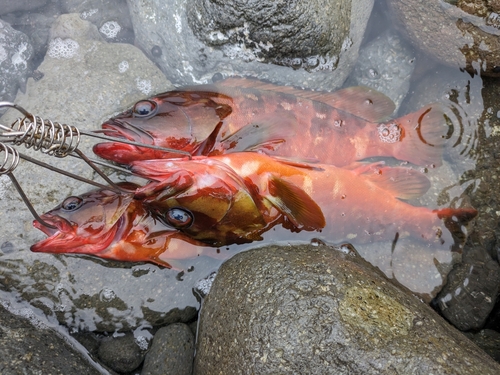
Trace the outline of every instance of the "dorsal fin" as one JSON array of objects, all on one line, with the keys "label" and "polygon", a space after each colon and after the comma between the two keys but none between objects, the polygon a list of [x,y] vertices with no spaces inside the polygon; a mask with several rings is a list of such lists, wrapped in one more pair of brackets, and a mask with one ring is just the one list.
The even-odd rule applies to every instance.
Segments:
[{"label": "dorsal fin", "polygon": [[406,200],[421,197],[430,187],[430,183],[427,177],[423,174],[413,169],[401,167],[380,167],[381,164],[376,163],[372,165],[363,166],[358,169],[358,172],[379,188],[391,193],[395,197]]},{"label": "dorsal fin", "polygon": [[370,88],[362,86],[351,87],[332,92],[315,91],[298,89],[287,86],[280,86],[258,80],[242,78],[229,78],[212,85],[215,87],[240,88],[238,89],[250,88],[258,90],[289,94],[302,98],[321,102],[340,110],[344,111],[370,122],[379,122],[391,115],[395,109],[395,105],[392,100],[382,93]]},{"label": "dorsal fin", "polygon": [[267,150],[274,150],[281,144],[295,135],[297,124],[297,120],[293,113],[284,111],[278,116],[274,113],[265,113],[252,119],[252,123],[242,127],[232,134],[220,141],[223,148],[232,152]]},{"label": "dorsal fin", "polygon": [[276,176],[271,175],[268,182],[269,193],[266,197],[270,202],[284,214],[297,229],[312,230],[321,230],[326,224],[325,218],[321,209],[307,193],[295,185],[288,182]]}]

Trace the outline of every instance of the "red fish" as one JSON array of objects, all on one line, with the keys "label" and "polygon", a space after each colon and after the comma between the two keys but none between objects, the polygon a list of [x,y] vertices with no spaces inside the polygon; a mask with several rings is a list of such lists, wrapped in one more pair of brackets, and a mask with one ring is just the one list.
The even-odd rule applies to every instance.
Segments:
[{"label": "red fish", "polygon": [[[191,160],[161,160],[139,161],[132,163],[132,171],[163,181],[153,182],[136,190],[136,197],[162,221],[176,227],[190,238],[219,246],[257,239],[275,225],[280,224],[290,230],[303,233],[289,238],[305,239],[320,238],[330,243],[350,242],[354,245],[376,241],[402,239],[410,237],[441,248],[454,249],[461,246],[466,235],[463,226],[477,215],[477,211],[473,209],[456,209],[448,208],[436,210],[413,206],[400,200],[421,196],[429,188],[429,181],[424,175],[414,170],[400,167],[394,168],[385,167],[380,163],[359,166],[351,170],[323,164],[306,164],[277,159],[263,154],[247,152],[208,157],[196,157]],[[239,190],[252,195],[255,206],[260,212],[260,219],[255,214],[254,208],[247,217],[244,209],[247,205],[236,206],[218,204],[219,199],[230,202],[227,192],[223,192],[223,199],[217,195],[217,183],[213,184],[212,174],[215,169],[219,171],[218,178],[230,171],[224,180],[240,186]],[[181,211],[187,220],[172,220],[171,210]],[[304,231],[315,231],[319,233],[310,234]],[[231,220],[224,215],[231,213]]]},{"label": "red fish", "polygon": [[[218,155],[230,152],[261,150],[268,154],[317,161],[338,166],[345,166],[369,157],[392,157],[419,165],[440,165],[445,135],[448,130],[443,113],[438,105],[430,105],[419,111],[394,120],[383,122],[394,110],[394,103],[383,94],[365,87],[351,87],[331,93],[308,91],[274,85],[249,79],[233,78],[210,85],[201,85],[168,92],[135,104],[133,108],[111,119],[102,125],[106,135],[124,138],[138,142],[186,151],[194,155]],[[178,154],[137,147],[116,142],[96,144],[93,151],[101,157],[123,164],[128,164],[136,160],[144,160],[179,157]]]},{"label": "red fish", "polygon": [[175,229],[167,227],[154,218],[144,207],[142,203],[131,195],[119,194],[106,190],[96,190],[80,196],[73,196],[65,199],[61,205],[42,215],[42,219],[55,226],[55,230],[44,226],[37,221],[32,224],[50,237],[31,246],[31,250],[35,252],[88,254],[107,259],[122,261],[139,262],[143,261],[155,263],[170,268],[175,259],[193,258],[205,252],[217,257],[215,248],[209,248],[201,242],[191,239]]},{"label": "red fish", "polygon": [[[329,243],[349,242],[355,244],[386,240],[395,241],[409,237],[431,246],[448,250],[460,248],[466,239],[465,225],[478,213],[473,209],[454,209],[448,208],[437,210],[413,206],[400,200],[418,197],[429,188],[429,182],[425,176],[414,170],[403,168],[388,168],[380,164],[360,165],[354,169],[345,169],[323,164],[306,164],[282,160],[257,153],[233,153],[216,157],[196,157],[191,160],[155,160],[134,162],[132,168],[135,172],[161,180],[136,189],[135,196],[99,190],[77,197],[69,197],[59,206],[43,215],[42,219],[55,226],[56,230],[48,228],[35,221],[34,225],[50,237],[32,246],[33,251],[56,253],[79,253],[123,261],[147,261],[170,267],[172,260],[190,258],[203,254],[219,257],[214,247],[261,240],[264,233],[269,240],[309,240],[319,238]],[[284,238],[274,238],[271,229],[278,225],[297,233],[288,235]]]}]

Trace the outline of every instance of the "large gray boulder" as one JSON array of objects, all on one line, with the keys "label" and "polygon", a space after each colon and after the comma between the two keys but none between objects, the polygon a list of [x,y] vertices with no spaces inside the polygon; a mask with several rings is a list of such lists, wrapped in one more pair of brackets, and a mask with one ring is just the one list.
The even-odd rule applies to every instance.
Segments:
[{"label": "large gray boulder", "polygon": [[248,75],[278,83],[323,89],[334,89],[340,87],[353,67],[373,5],[373,0],[354,1],[350,0],[325,1],[321,0],[309,1],[300,0],[288,2],[259,2],[223,1],[156,0],[140,2],[128,0],[137,43],[160,68],[171,81],[177,84],[207,83],[217,73],[227,76],[234,75]]},{"label": "large gray boulder", "polygon": [[389,373],[408,374],[499,374],[500,365],[447,323],[425,304],[390,283],[370,266],[352,253],[345,254],[328,246],[292,248],[271,246],[238,254],[222,265],[208,295],[204,300],[200,317],[195,365],[195,374],[239,373],[244,374],[309,373],[314,374],[385,374]]}]

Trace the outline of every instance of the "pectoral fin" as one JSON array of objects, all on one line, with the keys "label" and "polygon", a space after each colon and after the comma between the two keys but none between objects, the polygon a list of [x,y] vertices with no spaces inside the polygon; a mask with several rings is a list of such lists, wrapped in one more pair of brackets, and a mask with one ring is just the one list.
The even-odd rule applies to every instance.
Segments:
[{"label": "pectoral fin", "polygon": [[229,149],[233,152],[265,150],[274,150],[287,140],[295,136],[297,125],[297,120],[293,113],[289,111],[278,111],[274,113],[267,113],[253,118],[251,123],[241,128],[221,141],[223,148],[227,150]]},{"label": "pectoral fin", "polygon": [[295,185],[288,182],[278,177],[271,175],[268,182],[268,188],[269,194],[265,197],[288,218],[298,229],[311,230],[320,230],[326,225],[325,218],[321,209],[307,193]]},{"label": "pectoral fin", "polygon": [[365,165],[358,168],[353,171],[362,175],[375,185],[396,197],[402,199],[412,199],[420,197],[427,192],[430,187],[430,182],[425,175],[413,169],[401,167],[386,167],[379,163],[373,163],[375,164]]}]

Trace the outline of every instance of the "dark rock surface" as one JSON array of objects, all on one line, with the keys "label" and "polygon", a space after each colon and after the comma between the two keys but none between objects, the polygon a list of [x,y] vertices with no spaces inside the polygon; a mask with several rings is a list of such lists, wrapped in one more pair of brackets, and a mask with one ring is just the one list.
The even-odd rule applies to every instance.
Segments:
[{"label": "dark rock surface", "polygon": [[133,334],[129,333],[119,337],[110,337],[103,340],[99,346],[98,353],[99,358],[105,365],[118,372],[130,372],[139,367],[143,360],[145,353],[136,342]]},{"label": "dark rock surface", "polygon": [[363,261],[352,255],[346,255],[329,247],[305,246],[293,249],[271,246],[238,254],[222,265],[208,295],[205,299],[200,317],[195,368],[195,374],[236,373],[344,373],[377,374],[390,372],[409,374],[421,373],[496,374],[500,371],[499,365],[441,318],[426,305],[395,287]]},{"label": "dark rock surface", "polygon": [[[331,2],[325,1],[261,2],[225,2],[219,1],[155,0],[144,2],[128,0],[137,43],[162,70],[168,79],[177,84],[209,83],[214,74],[251,76],[261,79],[268,79],[275,83],[330,90],[340,87],[353,67],[373,4],[373,0]],[[316,48],[306,40],[311,32],[334,31],[334,35],[325,34],[314,36]],[[277,59],[282,66],[263,62]],[[238,4],[239,12],[230,4]],[[278,27],[271,26],[281,21],[282,25]],[[203,9],[204,4],[213,8]]]},{"label": "dark rock surface", "polygon": [[155,335],[152,346],[146,357],[141,375],[159,375],[163,374],[176,375],[191,375],[194,352],[194,336],[189,326],[181,323],[177,323],[161,328]]},{"label": "dark rock surface", "polygon": [[454,326],[463,331],[482,328],[494,306],[499,291],[500,283],[500,267],[496,261],[491,258],[484,248],[480,247],[469,247],[464,250],[463,262],[455,266],[448,276],[448,281],[437,297],[437,302],[441,312],[446,319],[451,322]]},{"label": "dark rock surface", "polygon": [[500,362],[500,333],[496,331],[488,329],[484,329],[475,334],[473,333],[466,333],[467,338],[468,337],[477,345],[498,362]]},{"label": "dark rock surface", "polygon": [[[65,375],[69,374],[90,375],[102,374],[89,359],[82,355],[80,349],[78,350],[54,331],[39,324],[34,330],[33,322],[34,322],[32,313],[24,317],[14,315],[0,305],[0,373],[6,375],[33,375],[38,374]],[[31,322],[26,318],[31,316]]]},{"label": "dark rock surface", "polygon": [[[188,22],[195,35],[208,46],[219,47],[226,51],[233,50],[236,55],[251,51],[255,54],[254,58],[262,62],[289,65],[297,69],[301,67],[312,71],[324,69],[333,70],[336,66],[336,58],[340,53],[343,45],[349,37],[351,14],[351,0],[338,0],[333,7],[323,0],[276,2],[264,2],[257,0],[244,1],[194,0],[187,9]],[[326,61],[332,66],[319,66],[319,59]],[[252,58],[250,54],[246,58]]]}]

